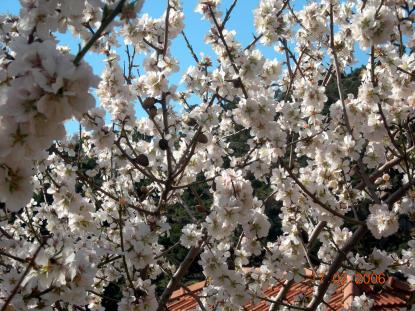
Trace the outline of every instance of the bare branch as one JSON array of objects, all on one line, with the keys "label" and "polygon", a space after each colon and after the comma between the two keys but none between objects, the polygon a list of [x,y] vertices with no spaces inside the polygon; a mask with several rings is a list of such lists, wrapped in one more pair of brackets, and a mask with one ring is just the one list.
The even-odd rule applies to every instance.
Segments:
[{"label": "bare branch", "polygon": [[76,56],[73,62],[76,66],[78,66],[80,62],[85,55],[98,39],[100,38],[104,31],[108,26],[122,10],[123,7],[126,0],[120,0],[120,1],[113,11],[107,16],[104,16],[104,17],[99,28],[98,29],[93,35],[86,45],[81,50]]},{"label": "bare branch", "polygon": [[287,167],[284,163],[281,162],[281,164],[286,171],[287,171],[289,175],[301,189],[305,194],[311,198],[313,202],[317,204],[325,210],[338,217],[348,222],[356,224],[360,224],[365,223],[357,219],[347,217],[335,210],[325,204],[306,188],[304,184],[294,175],[291,169]]},{"label": "bare branch", "polygon": [[13,298],[18,292],[23,281],[32,268],[35,262],[36,258],[43,247],[47,240],[47,236],[46,238],[45,236],[42,242],[38,247],[32,256],[25,270],[22,274],[19,280],[14,287],[5,302],[0,311],[6,311]]},{"label": "bare branch", "polygon": [[[337,83],[338,92],[342,106],[343,110],[343,114],[345,121],[346,127],[349,134],[352,138],[355,141],[349,119],[344,99],[343,95],[341,74],[334,41],[334,17],[333,8],[334,4],[332,2],[330,5],[330,46],[334,61]],[[372,198],[376,203],[380,203],[380,200],[375,191],[375,187],[368,177],[366,173],[362,162],[360,158],[358,158],[357,161],[359,172]]]},{"label": "bare branch", "polygon": [[340,267],[342,263],[346,258],[346,256],[366,234],[368,230],[366,225],[360,225],[356,231],[354,232],[352,236],[342,248],[340,252],[336,256],[328,271],[324,277],[323,281],[319,286],[316,293],[311,301],[307,307],[307,310],[313,311],[317,309],[318,305],[321,303],[333,277],[334,273],[336,273]]},{"label": "bare branch", "polygon": [[[269,311],[274,311],[278,310],[277,308],[279,307],[284,299],[290,288],[294,283],[294,279],[290,279],[292,280],[287,280],[285,281],[283,286],[280,290],[276,297],[274,302],[270,305]],[[324,221],[320,221],[314,229],[310,237],[307,247],[307,252],[306,250],[307,255],[309,255],[319,235],[326,225],[328,223]]]},{"label": "bare branch", "polygon": [[167,286],[164,290],[159,300],[159,305],[156,311],[162,311],[166,310],[166,304],[174,290],[176,290],[180,284],[181,280],[185,275],[187,271],[195,259],[201,252],[201,247],[192,247],[189,251],[185,258],[180,265],[169,282]]}]

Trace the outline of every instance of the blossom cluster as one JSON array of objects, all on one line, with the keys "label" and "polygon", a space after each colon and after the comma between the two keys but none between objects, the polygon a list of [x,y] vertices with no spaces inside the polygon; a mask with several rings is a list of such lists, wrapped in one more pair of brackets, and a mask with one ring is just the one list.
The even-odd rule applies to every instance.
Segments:
[{"label": "blossom cluster", "polygon": [[[249,45],[244,46],[228,22],[241,4],[236,1],[223,13],[221,0],[198,0],[195,10],[210,27],[203,39],[212,54],[197,53],[186,33],[185,1],[169,0],[159,18],[140,11],[144,1],[114,0],[22,0],[20,16],[0,16],[0,302],[4,310],[104,310],[109,301],[122,310],[163,311],[175,289],[184,288],[195,270],[206,278],[206,286],[196,299],[201,310],[242,310],[247,303],[265,301],[273,311],[299,307],[309,310],[327,310],[325,303],[335,291],[333,285],[315,282],[312,297],[298,296],[291,307],[284,295],[293,283],[303,281],[310,270],[319,275],[340,271],[353,275],[354,271],[398,273],[415,285],[415,241],[411,232],[415,217],[415,175],[414,148],[415,104],[414,1],[312,1],[299,7],[291,0],[260,0],[253,13],[256,32]],[[106,66],[98,78],[83,58],[91,51],[104,55]],[[80,37],[81,47],[76,54],[56,39],[57,31]],[[362,294],[351,301],[351,310],[371,310],[374,301]],[[359,48],[369,57],[363,67],[352,72],[352,83],[346,74],[355,67]],[[79,132],[66,135],[65,122],[73,117],[79,121]],[[277,297],[268,297],[266,289],[280,283],[285,285]],[[174,55],[173,43],[183,43],[189,56]],[[263,46],[271,46],[278,58],[267,59]],[[181,57],[189,57],[193,65],[180,68]],[[113,287],[118,290],[115,298],[106,295]]]},{"label": "blossom cluster", "polygon": [[65,136],[64,121],[74,117],[81,119],[83,114],[93,107],[95,103],[93,96],[89,93],[89,89],[96,86],[97,79],[92,73],[92,69],[86,64],[74,65],[72,56],[57,50],[56,45],[50,41],[36,41],[29,44],[24,39],[19,37],[14,40],[10,45],[12,61],[3,60],[7,62],[1,87],[2,98],[0,107],[1,115],[1,124],[2,147],[0,175],[1,183],[0,197],[10,211],[17,211],[30,200],[32,193],[30,184],[33,166],[33,161],[45,158],[45,151],[51,144],[55,140],[61,139]]}]

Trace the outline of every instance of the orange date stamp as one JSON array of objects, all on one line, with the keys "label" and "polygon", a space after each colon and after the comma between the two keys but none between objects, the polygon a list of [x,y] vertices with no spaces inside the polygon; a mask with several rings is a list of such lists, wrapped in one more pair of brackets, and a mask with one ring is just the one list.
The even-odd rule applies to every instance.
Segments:
[{"label": "orange date stamp", "polygon": [[[342,286],[346,284],[351,278],[356,285],[364,284],[369,285],[375,285],[377,284],[382,285],[386,283],[387,277],[384,272],[378,273],[374,273],[376,272],[370,273],[371,272],[365,273],[359,273],[357,272],[353,275],[349,275],[344,272],[341,273],[337,272],[333,274],[333,275],[330,281],[338,286]],[[320,282],[323,282],[325,275],[322,273],[320,273]]]}]

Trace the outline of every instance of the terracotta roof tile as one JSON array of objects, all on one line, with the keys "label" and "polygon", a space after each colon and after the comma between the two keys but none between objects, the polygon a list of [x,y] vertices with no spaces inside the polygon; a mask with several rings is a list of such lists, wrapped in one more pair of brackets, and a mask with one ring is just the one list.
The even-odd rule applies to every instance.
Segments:
[{"label": "terracotta roof tile", "polygon": [[[406,306],[406,304],[414,290],[409,287],[409,285],[392,277],[387,282],[380,292],[375,292],[371,286],[365,285],[356,285],[349,277],[345,285],[338,287],[332,295],[328,304],[336,310],[348,309],[353,298],[353,296],[357,296],[364,293],[375,301],[372,310],[381,311],[399,311],[399,309]],[[198,303],[182,288],[173,293],[167,306],[168,311],[190,311],[196,309]],[[312,285],[310,279],[294,284],[287,293],[285,302],[292,304],[298,295],[302,294],[311,299],[313,292]],[[252,301],[244,306],[246,311],[268,311],[270,303],[266,301],[260,301]],[[264,294],[270,298],[277,295],[282,286],[280,283],[265,290]],[[195,294],[198,295],[206,284],[206,280],[187,287]]]}]

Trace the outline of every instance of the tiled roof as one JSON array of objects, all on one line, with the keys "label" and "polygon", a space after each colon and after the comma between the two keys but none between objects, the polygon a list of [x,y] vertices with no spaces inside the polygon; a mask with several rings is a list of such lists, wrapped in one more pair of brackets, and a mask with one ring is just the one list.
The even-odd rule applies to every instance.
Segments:
[{"label": "tiled roof", "polygon": [[[367,285],[356,285],[349,276],[346,285],[338,287],[331,297],[329,303],[332,308],[336,310],[347,310],[354,296],[359,296],[364,293],[375,301],[372,310],[377,311],[398,311],[402,308],[406,307],[408,302],[414,294],[414,289],[407,284],[394,277],[390,277],[382,287],[380,291],[376,291],[373,286]],[[182,288],[174,292],[171,297],[167,306],[168,311],[188,311],[195,310],[198,305],[194,297],[201,293],[202,289],[206,285],[206,281],[202,281],[187,287],[186,289]],[[296,297],[301,294],[311,298],[313,290],[310,280],[306,280],[292,285],[285,298],[284,303],[293,304]],[[270,303],[266,301],[259,301],[261,302],[249,303],[244,306],[245,310],[252,311],[268,311]],[[282,282],[265,290],[264,294],[270,298],[277,295],[282,286]]]}]

